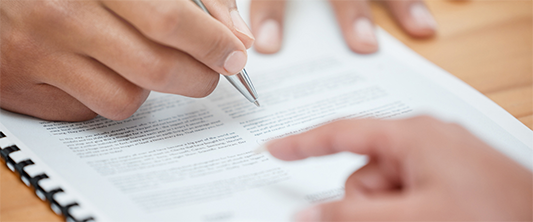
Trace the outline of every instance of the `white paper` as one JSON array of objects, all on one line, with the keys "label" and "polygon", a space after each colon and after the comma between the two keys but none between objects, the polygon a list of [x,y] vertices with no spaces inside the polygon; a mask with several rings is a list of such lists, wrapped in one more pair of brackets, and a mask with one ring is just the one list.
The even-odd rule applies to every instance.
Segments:
[{"label": "white paper", "polygon": [[[47,122],[2,111],[0,117],[2,131],[71,196],[99,221],[163,221],[167,220],[190,221],[289,221],[294,212],[316,203],[342,198],[344,181],[354,170],[365,164],[365,157],[346,153],[294,162],[281,162],[266,154],[255,155],[252,151],[265,141],[304,131],[337,119],[370,117],[377,118],[403,118],[421,114],[429,114],[448,121],[459,122],[493,146],[530,169],[532,168],[532,132],[509,114],[472,88],[415,54],[383,31],[378,29],[380,52],[365,56],[352,53],[345,45],[326,1],[295,1],[288,4],[283,51],[275,55],[261,55],[250,50],[247,70],[258,92],[262,107],[257,108],[245,99],[223,79],[213,94],[203,99],[192,99],[174,95],[153,93],[142,107],[131,117],[123,121],[113,121],[100,117],[80,123]],[[239,2],[241,11],[246,11],[247,2]]]}]

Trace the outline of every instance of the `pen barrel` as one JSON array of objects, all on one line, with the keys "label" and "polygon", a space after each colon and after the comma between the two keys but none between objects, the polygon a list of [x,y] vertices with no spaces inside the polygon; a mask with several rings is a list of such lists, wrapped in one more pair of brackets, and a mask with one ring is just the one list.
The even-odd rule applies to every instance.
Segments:
[{"label": "pen barrel", "polygon": [[199,6],[203,11],[210,15],[210,13],[205,6],[201,1],[202,0],[192,0],[195,4]]},{"label": "pen barrel", "polygon": [[[252,103],[259,107],[260,105],[257,100],[258,98],[257,93],[245,69],[243,69],[237,74],[230,76],[228,76],[224,75],[227,80],[247,99]],[[195,4],[199,6],[203,11],[210,15],[212,15],[210,13],[202,2],[201,0],[192,0]]]},{"label": "pen barrel", "polygon": [[253,85],[245,69],[242,70],[242,71],[234,75],[228,76],[224,75],[227,80],[247,99],[251,102],[253,103],[258,100],[257,99],[257,94]]}]

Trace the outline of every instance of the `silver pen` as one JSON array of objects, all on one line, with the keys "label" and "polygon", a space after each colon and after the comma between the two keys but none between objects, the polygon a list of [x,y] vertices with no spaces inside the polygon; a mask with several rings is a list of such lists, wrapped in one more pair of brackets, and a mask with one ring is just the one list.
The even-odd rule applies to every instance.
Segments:
[{"label": "silver pen", "polygon": [[[234,75],[230,76],[223,75],[243,96],[258,107],[260,106],[259,102],[258,101],[258,97],[255,89],[245,69],[243,69],[238,73]],[[206,7],[205,6],[201,1],[202,0],[191,0],[196,4],[205,12],[209,14],[210,14]]]}]

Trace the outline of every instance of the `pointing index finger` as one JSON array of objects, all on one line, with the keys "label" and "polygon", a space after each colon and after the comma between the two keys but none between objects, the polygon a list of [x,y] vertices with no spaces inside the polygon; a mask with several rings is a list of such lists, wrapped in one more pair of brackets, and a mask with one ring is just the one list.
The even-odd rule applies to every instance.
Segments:
[{"label": "pointing index finger", "polygon": [[309,131],[301,134],[291,136],[267,143],[267,148],[274,157],[284,160],[298,160],[316,156],[321,156],[346,151],[373,156],[380,155],[397,155],[396,151],[390,146],[395,134],[389,133],[395,131],[395,123],[368,119],[362,120],[345,120],[332,123]]}]

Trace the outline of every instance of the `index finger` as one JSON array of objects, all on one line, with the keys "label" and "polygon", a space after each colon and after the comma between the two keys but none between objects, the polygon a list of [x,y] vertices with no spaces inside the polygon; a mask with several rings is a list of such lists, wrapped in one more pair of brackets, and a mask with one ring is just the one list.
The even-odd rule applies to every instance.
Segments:
[{"label": "index finger", "polygon": [[434,119],[429,117],[417,117],[404,120],[379,120],[373,119],[343,120],[322,126],[301,134],[291,136],[270,142],[266,145],[269,152],[275,157],[284,160],[297,160],[315,156],[321,156],[346,151],[366,155],[373,157],[391,157],[392,159],[401,158],[411,149],[414,148],[413,141],[418,141],[417,136],[417,130],[425,132],[424,125],[439,122]]},{"label": "index finger", "polygon": [[242,42],[223,24],[203,11],[191,1],[120,1],[102,0],[105,6],[137,28],[143,35],[156,42],[185,52],[219,73],[226,75],[236,74],[243,69],[246,63],[247,57],[246,49]]}]

